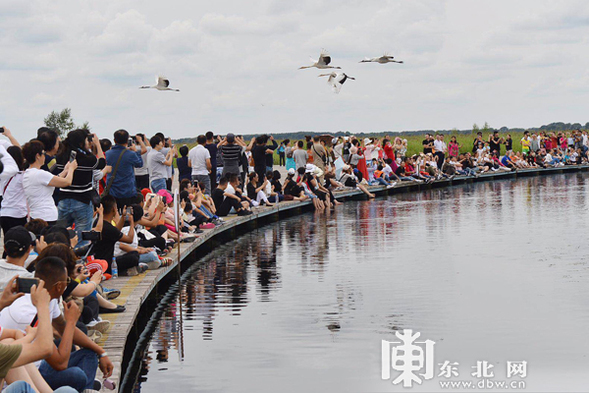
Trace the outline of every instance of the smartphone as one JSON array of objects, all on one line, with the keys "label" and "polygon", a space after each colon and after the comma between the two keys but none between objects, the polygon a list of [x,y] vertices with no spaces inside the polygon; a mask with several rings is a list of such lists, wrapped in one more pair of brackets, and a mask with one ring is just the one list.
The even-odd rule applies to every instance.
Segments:
[{"label": "smartphone", "polygon": [[29,293],[31,292],[31,288],[33,285],[37,285],[39,281],[37,278],[25,278],[17,277],[17,292],[20,293]]},{"label": "smartphone", "polygon": [[70,153],[69,163],[70,162],[74,162],[72,161],[76,160],[77,152],[72,150]]},{"label": "smartphone", "polygon": [[134,142],[133,138],[129,138],[128,141],[128,142],[127,146],[130,147],[132,146]]},{"label": "smartphone", "polygon": [[69,237],[71,239],[75,237],[76,235],[76,234],[75,230],[71,229],[68,229]]},{"label": "smartphone", "polygon": [[132,215],[132,209],[131,207],[127,207],[126,210],[126,214],[128,215]]},{"label": "smartphone", "polygon": [[83,231],[82,234],[82,240],[87,241],[96,241],[101,240],[101,232],[93,231]]},{"label": "smartphone", "polygon": [[0,133],[4,133],[5,131],[4,127],[0,127]]}]

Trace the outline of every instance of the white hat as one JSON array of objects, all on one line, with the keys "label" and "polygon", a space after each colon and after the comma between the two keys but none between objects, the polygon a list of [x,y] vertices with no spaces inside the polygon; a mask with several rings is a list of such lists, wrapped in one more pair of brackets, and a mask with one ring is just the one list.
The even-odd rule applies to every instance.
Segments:
[{"label": "white hat", "polygon": [[294,168],[290,168],[288,171],[288,174],[291,175],[295,175],[296,172]]},{"label": "white hat", "polygon": [[365,138],[364,140],[364,144],[367,145],[371,143],[371,140],[369,138]]},{"label": "white hat", "polygon": [[342,170],[346,171],[351,167],[347,164],[344,164],[342,168]]},{"label": "white hat", "polygon": [[337,137],[336,137],[332,139],[332,144],[335,145],[337,143],[338,139]]},{"label": "white hat", "polygon": [[348,138],[350,137],[346,136],[342,138],[346,141],[350,139]]},{"label": "white hat", "polygon": [[310,164],[306,164],[306,171],[304,172],[309,173],[315,172],[314,171],[316,167],[315,165],[308,163]]},{"label": "white hat", "polygon": [[318,177],[324,176],[323,175],[324,173],[323,172],[319,167],[315,166],[314,170],[313,171],[314,174]]}]

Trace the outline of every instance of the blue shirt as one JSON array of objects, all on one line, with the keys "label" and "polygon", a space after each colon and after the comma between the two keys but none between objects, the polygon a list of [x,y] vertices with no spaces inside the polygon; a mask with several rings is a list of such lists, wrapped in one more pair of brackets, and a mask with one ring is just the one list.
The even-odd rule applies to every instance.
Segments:
[{"label": "blue shirt", "polygon": [[143,166],[143,162],[141,156],[140,151],[134,152],[121,145],[114,145],[111,150],[110,150],[105,153],[107,165],[112,166],[112,172],[107,175],[107,184],[108,184],[113,173],[117,162],[122,151],[125,150],[120,163],[110,190],[109,194],[116,198],[129,198],[137,196],[134,168],[139,168]]}]

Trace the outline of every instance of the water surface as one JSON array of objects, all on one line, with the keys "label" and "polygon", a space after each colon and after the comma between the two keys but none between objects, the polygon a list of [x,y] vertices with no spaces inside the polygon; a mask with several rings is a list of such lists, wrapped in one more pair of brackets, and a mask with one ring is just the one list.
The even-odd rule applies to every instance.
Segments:
[{"label": "water surface", "polygon": [[[168,307],[155,332],[144,357],[142,375],[136,388],[144,392],[306,392],[408,391],[381,378],[381,340],[395,340],[395,332],[408,328],[421,333],[422,338],[434,340],[436,365],[446,360],[459,363],[460,380],[470,378],[471,367],[483,359],[494,365],[497,380],[505,379],[506,360],[528,362],[527,391],[588,391],[585,373],[589,365],[589,298],[587,253],[588,215],[587,180],[581,173],[481,183],[393,196],[365,202],[347,202],[330,214],[307,213],[260,228],[216,249],[191,271],[176,300]],[[438,391],[438,377],[410,391]]]}]

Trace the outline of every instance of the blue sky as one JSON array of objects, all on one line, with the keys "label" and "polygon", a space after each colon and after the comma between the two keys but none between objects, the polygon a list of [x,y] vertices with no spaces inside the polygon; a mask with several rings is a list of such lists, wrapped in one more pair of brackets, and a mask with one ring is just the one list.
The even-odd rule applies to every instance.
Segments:
[{"label": "blue sky", "polygon": [[[303,130],[360,132],[364,131],[469,128],[474,123],[516,127],[537,126],[555,121],[587,123],[586,106],[589,88],[587,41],[589,36],[589,1],[464,1],[302,0],[297,2],[277,0],[208,2],[111,0],[95,1],[82,0],[39,1],[1,0],[0,5],[0,124],[10,127],[23,141],[32,137],[49,111],[70,107],[77,122],[89,121],[93,131],[106,138],[119,128],[150,134],[161,131],[175,138],[195,136],[210,129],[218,133],[272,133]],[[297,70],[324,48],[331,52],[333,63],[358,80],[347,82],[340,94],[334,94],[316,69]],[[138,90],[138,85],[153,84],[156,74],[166,75],[181,93]],[[358,64],[363,57],[379,56],[386,51],[406,64]]]}]

